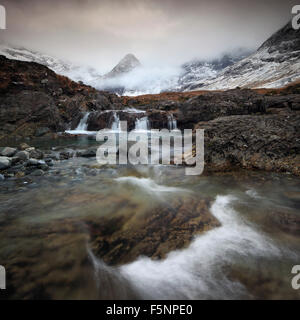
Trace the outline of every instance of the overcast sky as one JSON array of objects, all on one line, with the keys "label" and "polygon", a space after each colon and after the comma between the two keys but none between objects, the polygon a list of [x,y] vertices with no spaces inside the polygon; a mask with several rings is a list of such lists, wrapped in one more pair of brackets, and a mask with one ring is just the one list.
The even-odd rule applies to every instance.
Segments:
[{"label": "overcast sky", "polygon": [[287,22],[291,17],[291,7],[300,1],[286,0],[197,0],[73,0],[0,0],[0,4],[5,5],[7,12],[7,30],[0,30],[0,39],[10,43],[20,45],[73,61],[95,66],[104,71],[111,69],[126,53],[134,53],[144,65],[177,65],[194,58],[201,58],[214,57],[239,47],[255,49],[268,37]]}]

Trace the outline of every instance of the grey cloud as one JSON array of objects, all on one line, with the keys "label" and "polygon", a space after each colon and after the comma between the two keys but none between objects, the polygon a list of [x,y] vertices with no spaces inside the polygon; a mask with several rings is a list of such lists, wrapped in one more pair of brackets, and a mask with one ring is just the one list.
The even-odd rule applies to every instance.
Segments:
[{"label": "grey cloud", "polygon": [[206,0],[202,1],[190,0],[105,0],[101,1],[91,0],[42,1],[34,0],[5,1],[0,2],[6,6],[8,29],[0,33],[1,40],[35,49],[73,61],[96,66],[104,72],[113,66],[124,55],[129,52],[134,53],[145,65],[177,65],[196,57],[204,58],[217,56],[223,52],[232,50],[238,47],[244,47],[253,49],[260,45],[266,38],[290,19],[291,15],[291,7],[298,1],[288,0],[247,1],[243,0]]}]

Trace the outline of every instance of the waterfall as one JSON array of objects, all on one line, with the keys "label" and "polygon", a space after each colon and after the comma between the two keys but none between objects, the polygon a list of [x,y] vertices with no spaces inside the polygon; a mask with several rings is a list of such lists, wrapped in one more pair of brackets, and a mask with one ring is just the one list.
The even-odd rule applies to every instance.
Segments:
[{"label": "waterfall", "polygon": [[114,111],[113,116],[113,120],[111,129],[114,131],[120,131],[120,121],[119,116],[116,111],[115,113]]},{"label": "waterfall", "polygon": [[87,122],[90,112],[87,112],[80,121],[76,129],[74,130],[79,131],[86,131],[87,129],[88,124]]},{"label": "waterfall", "polygon": [[149,117],[143,117],[139,119],[136,119],[135,124],[135,129],[137,130],[141,130],[146,131],[150,129],[150,124],[148,118]]},{"label": "waterfall", "polygon": [[173,114],[169,115],[168,116],[168,129],[171,130],[177,129],[177,121],[178,120],[174,119]]}]

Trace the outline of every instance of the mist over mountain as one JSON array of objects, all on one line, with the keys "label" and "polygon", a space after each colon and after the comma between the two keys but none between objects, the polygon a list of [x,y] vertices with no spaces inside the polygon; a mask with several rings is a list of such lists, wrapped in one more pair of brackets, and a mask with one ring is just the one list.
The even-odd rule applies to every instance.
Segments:
[{"label": "mist over mountain", "polygon": [[132,96],[146,94],[155,94],[167,91],[186,91],[204,89],[228,89],[238,87],[280,87],[300,78],[300,42],[299,31],[293,30],[290,22],[265,41],[254,53],[246,49],[240,49],[224,53],[217,58],[203,59],[194,59],[178,66],[163,65],[151,66],[144,64],[132,53],[125,55],[108,73],[102,74],[99,69],[74,63],[22,47],[16,47],[0,44],[0,53],[9,58],[25,61],[31,61],[43,64],[59,74],[65,75],[75,81],[80,81],[101,90],[105,90],[122,95]]},{"label": "mist over mountain", "polygon": [[261,45],[256,52],[227,68],[215,77],[196,87],[206,89],[225,89],[238,87],[247,87],[252,88],[263,87],[270,88],[281,87],[295,81],[300,79],[300,29],[296,30],[293,29],[290,21],[286,25],[276,32]]}]

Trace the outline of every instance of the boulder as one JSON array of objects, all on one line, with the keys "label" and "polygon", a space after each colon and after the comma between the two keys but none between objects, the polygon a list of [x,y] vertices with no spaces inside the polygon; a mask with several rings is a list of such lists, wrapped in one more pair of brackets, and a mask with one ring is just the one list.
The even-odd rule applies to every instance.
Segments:
[{"label": "boulder", "polygon": [[28,150],[28,149],[25,150],[29,152],[29,154],[30,158],[41,159],[43,159],[44,155],[43,152],[37,149],[33,149],[29,151]]},{"label": "boulder", "polygon": [[21,143],[19,147],[20,150],[25,150],[31,147],[29,145],[25,143]]},{"label": "boulder", "polygon": [[20,159],[21,160],[25,161],[29,159],[29,153],[26,151],[20,151],[16,153],[15,156],[16,157]]},{"label": "boulder", "polygon": [[36,169],[38,170],[34,170],[31,174],[31,175],[36,176],[40,176],[44,175],[44,171],[40,169]]},{"label": "boulder", "polygon": [[3,170],[9,168],[11,165],[11,159],[9,157],[1,156],[0,157],[0,170]]},{"label": "boulder", "polygon": [[9,147],[3,147],[5,148],[0,148],[0,155],[3,156],[10,157],[14,156],[15,152],[16,154],[17,149]]},{"label": "boulder", "polygon": [[76,155],[80,157],[84,157],[88,158],[90,157],[94,157],[96,156],[97,148],[90,148],[84,151],[78,152],[77,153]]}]

